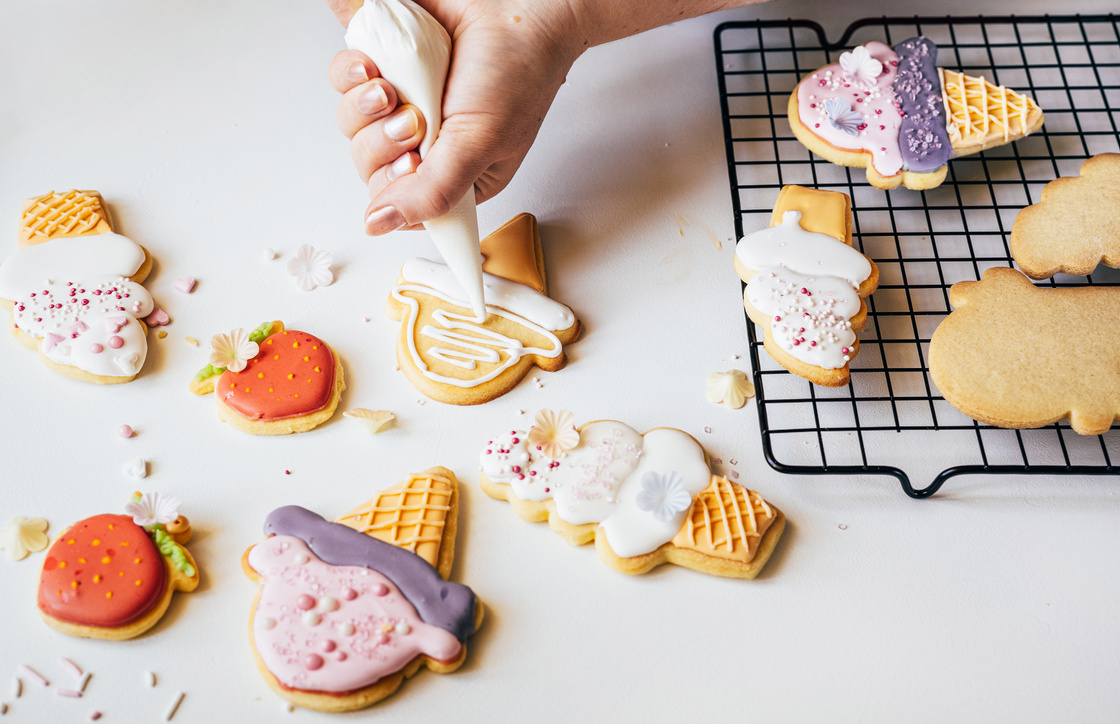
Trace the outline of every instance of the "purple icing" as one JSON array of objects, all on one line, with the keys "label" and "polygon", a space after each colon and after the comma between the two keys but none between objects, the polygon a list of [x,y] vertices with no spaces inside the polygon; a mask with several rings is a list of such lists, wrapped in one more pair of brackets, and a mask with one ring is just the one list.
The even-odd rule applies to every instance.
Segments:
[{"label": "purple icing", "polygon": [[919,172],[936,170],[949,160],[952,149],[946,126],[945,111],[939,74],[936,66],[937,46],[925,37],[915,37],[897,44],[894,49],[898,57],[897,75],[892,87],[903,113],[899,134],[899,144],[904,166],[907,170]]},{"label": "purple icing", "polygon": [[412,604],[423,621],[452,633],[462,642],[473,632],[477,600],[472,590],[461,584],[445,581],[434,567],[415,554],[359,532],[346,526],[328,521],[318,515],[299,506],[285,506],[275,510],[267,517],[264,529],[266,535],[290,535],[300,538],[323,562],[338,566],[360,566],[374,570],[391,580]]}]

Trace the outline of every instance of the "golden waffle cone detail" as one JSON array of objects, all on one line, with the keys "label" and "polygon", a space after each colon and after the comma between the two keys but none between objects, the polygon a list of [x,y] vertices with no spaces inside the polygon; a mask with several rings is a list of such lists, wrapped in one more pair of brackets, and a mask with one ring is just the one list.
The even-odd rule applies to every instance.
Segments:
[{"label": "golden waffle cone detail", "polygon": [[748,563],[754,558],[762,538],[776,518],[777,512],[757,493],[730,481],[726,477],[713,475],[709,486],[696,497],[687,517],[672,542],[677,547],[691,550],[716,558]]},{"label": "golden waffle cone detail", "polygon": [[21,241],[35,243],[57,238],[97,234],[112,231],[111,222],[98,193],[70,190],[59,193],[53,191],[29,200],[25,204],[20,224],[19,237]]},{"label": "golden waffle cone detail", "polygon": [[982,150],[996,144],[1007,143],[1032,133],[1041,123],[1043,112],[1033,99],[1003,86],[998,86],[981,77],[939,68],[939,72],[947,114],[947,128],[953,149],[960,155]]},{"label": "golden waffle cone detail", "polygon": [[440,552],[447,526],[447,516],[451,509],[453,490],[452,482],[446,477],[428,472],[411,474],[408,479],[385,490],[335,521],[378,539],[415,553],[432,565],[438,567]]}]

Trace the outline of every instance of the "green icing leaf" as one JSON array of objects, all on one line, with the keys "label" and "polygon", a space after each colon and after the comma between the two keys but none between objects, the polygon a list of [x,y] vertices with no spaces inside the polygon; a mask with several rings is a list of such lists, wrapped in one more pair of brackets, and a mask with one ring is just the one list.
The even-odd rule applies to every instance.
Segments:
[{"label": "green icing leaf", "polygon": [[188,576],[195,576],[195,568],[191,565],[184,549],[176,543],[170,535],[159,524],[146,528],[153,538],[154,542],[162,555],[169,558],[176,569]]},{"label": "green icing leaf", "polygon": [[[250,340],[258,344],[264,341],[270,334],[274,323],[270,321],[260,325],[252,331],[249,335]],[[197,373],[193,379],[197,382],[201,382],[214,376],[221,374],[226,371],[226,367],[215,367],[211,364],[209,364]]]}]

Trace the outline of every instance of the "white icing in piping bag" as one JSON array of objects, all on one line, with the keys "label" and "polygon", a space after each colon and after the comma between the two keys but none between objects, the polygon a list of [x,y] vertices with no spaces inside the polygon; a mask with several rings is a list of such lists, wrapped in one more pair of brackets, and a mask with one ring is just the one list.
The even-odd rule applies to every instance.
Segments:
[{"label": "white icing in piping bag", "polygon": [[[442,119],[442,97],[450,60],[451,40],[446,30],[430,14],[410,0],[366,0],[351,20],[345,35],[347,46],[365,53],[375,62],[382,76],[396,88],[400,100],[415,105],[425,117],[427,131],[418,149],[422,160],[438,136]],[[434,242],[480,321],[486,319],[477,216],[473,187],[445,216],[424,223]]]}]

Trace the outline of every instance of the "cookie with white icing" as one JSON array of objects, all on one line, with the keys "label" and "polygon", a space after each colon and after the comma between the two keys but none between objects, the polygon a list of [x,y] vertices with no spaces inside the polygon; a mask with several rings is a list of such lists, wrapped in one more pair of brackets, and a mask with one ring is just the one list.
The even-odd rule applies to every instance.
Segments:
[{"label": "cookie with white icing", "polygon": [[453,565],[458,508],[458,481],[449,469],[437,467],[410,476],[332,523],[299,506],[285,506],[270,513],[263,528],[267,540],[250,548],[241,560],[245,573],[260,586],[250,614],[250,643],[260,671],[271,688],[297,706],[324,711],[350,711],[370,706],[395,692],[405,681],[424,667],[441,674],[457,670],[466,658],[468,637],[481,625],[484,607],[470,588],[447,580]]},{"label": "cookie with white icing", "polygon": [[450,270],[442,263],[414,257],[406,262],[385,306],[388,318],[402,321],[396,348],[398,366],[419,391],[431,399],[451,404],[468,405],[485,403],[508,392],[535,366],[546,371],[558,371],[566,362],[564,346],[578,339],[582,325],[570,308],[548,297],[542,250],[537,222],[533,215],[522,213],[482,240],[484,285],[488,316],[482,323],[477,320]]},{"label": "cookie with white icing", "polygon": [[1097,286],[1046,288],[1035,286],[1022,273],[1004,266],[985,270],[981,281],[960,282],[951,287],[949,300],[955,310],[939,324],[930,341],[929,358],[931,379],[946,401],[972,419],[998,427],[1020,429],[1041,427],[1068,418],[1073,430],[1083,435],[1101,435],[1120,420],[1120,349],[1113,334],[1120,315],[1120,288]]},{"label": "cookie with white icing", "polygon": [[518,516],[530,521],[548,521],[551,528],[576,546],[594,542],[601,559],[615,569],[628,574],[642,574],[666,562],[723,577],[753,579],[767,562],[785,526],[784,515],[755,492],[710,471],[706,452],[694,438],[678,429],[658,428],[641,434],[624,423],[608,420],[588,423],[577,429],[571,412],[542,410],[531,428],[503,431],[493,436],[480,452],[481,486],[490,497],[508,501]]},{"label": "cookie with white icing", "polygon": [[926,37],[914,37],[891,47],[875,40],[841,54],[838,63],[826,65],[802,80],[789,98],[788,117],[794,136],[813,152],[836,164],[864,168],[870,185],[888,190],[901,185],[914,190],[932,189],[945,181],[948,160],[1009,143],[1036,131],[1043,125],[1044,115],[1034,99],[985,79],[937,67],[937,46]]},{"label": "cookie with white icing", "polygon": [[135,493],[125,509],[126,515],[103,514],[79,521],[62,532],[48,550],[40,576],[38,591],[38,608],[43,619],[51,628],[70,636],[111,640],[127,640],[143,634],[158,623],[168,608],[174,591],[195,591],[200,581],[197,564],[185,546],[192,536],[188,519],[178,513],[180,502],[174,497]]},{"label": "cookie with white icing", "polygon": [[845,386],[850,380],[849,364],[859,352],[858,334],[868,321],[865,299],[878,287],[879,272],[876,263],[852,247],[850,199],[846,194],[791,185],[783,187],[775,204],[770,227],[745,235],[737,244],[733,267],[745,283],[744,305],[750,319],[763,330],[765,350],[784,368],[814,383],[826,386]]},{"label": "cookie with white icing", "polygon": [[328,421],[336,410],[345,386],[343,367],[337,353],[324,341],[306,332],[286,329],[281,321],[270,321],[249,332],[239,329],[212,337],[210,362],[193,377],[189,389],[198,396],[213,393],[219,419],[242,431],[259,435],[280,435],[308,431]]},{"label": "cookie with white icing", "polygon": [[147,326],[142,320],[156,308],[151,296],[142,284],[152,268],[152,258],[142,246],[114,232],[111,217],[98,192],[73,190],[61,193],[50,192],[25,202],[18,233],[19,250],[0,262],[0,305],[12,310],[8,328],[22,345],[38,351],[42,362],[56,372],[75,379],[102,384],[125,383],[137,377],[147,356]]},{"label": "cookie with white icing", "polygon": [[1043,189],[1040,201],[1021,210],[1015,219],[1010,237],[1010,251],[1018,267],[1032,279],[1045,279],[1056,274],[1089,275],[1101,264],[1115,268],[1120,267],[1120,154],[1106,153],[1091,157],[1082,164],[1079,176],[1059,178],[1048,183]]}]

